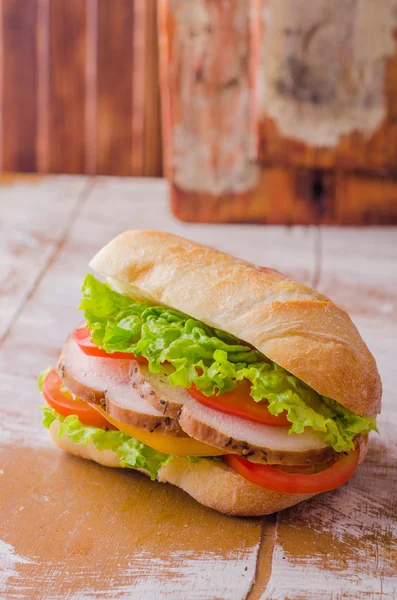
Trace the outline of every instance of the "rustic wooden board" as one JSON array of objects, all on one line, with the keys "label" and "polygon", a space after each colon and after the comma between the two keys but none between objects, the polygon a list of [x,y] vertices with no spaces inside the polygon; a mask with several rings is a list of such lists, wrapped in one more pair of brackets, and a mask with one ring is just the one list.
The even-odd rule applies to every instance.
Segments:
[{"label": "rustic wooden board", "polygon": [[14,171],[29,172],[37,170],[36,153],[36,141],[37,127],[36,122],[37,64],[36,52],[37,46],[37,35],[36,28],[38,4],[38,0],[32,0],[28,3],[23,0],[3,0],[0,4],[0,36],[2,48],[0,52],[0,71],[1,77],[0,88],[2,92],[2,107],[0,119],[0,169],[6,171]]},{"label": "rustic wooden board", "polygon": [[[69,177],[10,183],[0,189],[0,219],[11,240],[22,238],[17,254],[5,247],[7,269],[14,271],[15,291],[7,289],[6,312],[1,311],[6,327],[0,349],[0,500],[2,508],[0,527],[0,598],[76,599],[117,598],[180,600],[319,598],[394,598],[397,592],[395,573],[396,499],[396,446],[392,436],[397,421],[393,408],[395,372],[397,230],[393,229],[362,231],[331,229],[321,231],[322,243],[316,228],[289,228],[231,225],[227,226],[184,224],[174,220],[168,208],[164,181],[99,178],[93,181]],[[46,364],[54,364],[65,336],[79,319],[77,307],[81,282],[92,254],[109,238],[128,227],[158,228],[178,233],[287,272],[308,283],[318,280],[321,289],[334,297],[351,312],[378,359],[385,386],[385,412],[380,421],[381,439],[373,435],[368,459],[351,482],[342,489],[265,519],[236,519],[225,517],[198,505],[177,488],[151,482],[139,474],[114,471],[65,455],[50,445],[36,406],[41,402],[34,377]],[[29,241],[29,236],[39,235],[40,228],[47,233],[41,251]]]},{"label": "rustic wooden board", "polygon": [[[115,175],[131,175],[132,127],[127,127],[132,118],[132,74],[133,49],[131,33],[133,29],[133,3],[129,0],[122,0],[118,2],[117,11],[109,0],[99,0],[98,7],[97,60],[97,173],[107,173]],[[123,77],[115,67],[116,63],[125,65]]]},{"label": "rustic wooden board", "polygon": [[174,214],[186,222],[253,222],[275,224],[397,224],[397,130],[396,123],[397,97],[396,0],[385,0],[376,8],[372,1],[346,2],[335,0],[330,11],[329,0],[306,0],[304,11],[301,2],[294,0],[196,0],[190,3],[183,0],[159,0],[160,48],[160,70],[166,171],[171,184],[171,203]]},{"label": "rustic wooden board", "polygon": [[85,135],[85,112],[86,26],[86,13],[84,4],[79,0],[52,0],[49,4],[49,114],[49,142],[48,171],[54,173],[81,173],[85,171],[85,150],[86,146]]},{"label": "rustic wooden board", "polygon": [[144,139],[145,125],[145,92],[143,84],[145,64],[145,5],[141,2],[133,2],[134,17],[133,56],[132,66],[133,88],[133,105],[132,130],[133,142],[131,160],[133,176],[138,176],[142,174],[144,169],[144,156],[142,150],[142,140]]},{"label": "rustic wooden board", "polygon": [[76,173],[162,176],[162,145],[160,129],[160,97],[158,79],[158,64],[156,0],[118,0],[116,10],[112,0],[0,0],[0,93],[2,100],[0,110],[0,172]]},{"label": "rustic wooden board", "polygon": [[344,224],[356,224],[358,215],[360,223],[368,225],[375,224],[382,224],[386,225],[397,224],[397,179],[392,179],[384,177],[370,177],[368,173],[354,174],[347,174],[339,173],[336,179],[335,190],[335,198],[339,198],[335,204],[333,214],[334,215],[333,222],[340,222]]},{"label": "rustic wooden board", "polygon": [[[258,185],[256,189],[242,194],[224,194],[217,196],[212,194],[185,190],[172,183],[170,187],[171,205],[174,214],[186,222],[217,223],[258,223],[278,225],[325,223],[334,223],[335,216],[348,219],[349,213],[353,222],[357,211],[351,210],[351,204],[358,204],[350,195],[351,203],[346,206],[341,206],[339,211],[334,205],[335,195],[335,178],[331,171],[321,176],[321,197],[316,197],[313,192],[318,184],[318,175],[309,169],[300,169],[296,170],[278,167],[261,168],[258,177]],[[369,197],[369,201],[360,206],[361,214],[374,214],[374,204]],[[390,202],[390,212],[386,211],[386,223],[395,213],[397,218],[397,203],[394,211],[394,197]],[[377,215],[376,211],[374,217],[376,223]]]},{"label": "rustic wooden board", "polygon": [[[187,3],[182,0],[160,0],[158,4],[162,107],[166,173],[172,185],[171,192],[173,212],[185,221],[229,222],[250,220],[249,200],[257,184],[258,170],[255,164],[256,158],[252,108],[253,102],[251,68],[252,64],[251,21],[249,17],[252,4],[250,0],[237,0],[214,2],[207,0]],[[244,208],[248,205],[248,217],[244,218]]]},{"label": "rustic wooden board", "polygon": [[143,175],[150,175],[162,173],[162,165],[163,159],[162,155],[161,116],[160,97],[159,74],[159,59],[158,38],[157,15],[157,0],[146,0],[145,5],[144,53],[145,59],[143,73],[143,90],[151,90],[146,95],[144,105],[144,166]]},{"label": "rustic wooden board", "polygon": [[[343,172],[364,171],[381,175],[396,175],[397,147],[396,113],[397,109],[397,54],[394,42],[396,27],[394,0],[385,0],[379,10],[368,0],[355,4],[335,1],[330,14],[327,0],[309,0],[305,3],[310,9],[303,13],[299,4],[293,0],[253,0],[257,22],[262,30],[255,40],[262,63],[262,75],[268,87],[274,85],[274,90],[265,92],[263,83],[258,86],[263,99],[259,117],[259,160],[264,164],[277,164],[293,167],[328,169],[333,168]],[[305,124],[305,128],[295,123],[295,136],[288,129],[289,112]],[[366,129],[375,112],[382,109],[383,114],[374,128]],[[325,138],[332,138],[343,120],[347,130],[327,142]],[[319,135],[319,113],[327,125]],[[266,77],[265,68],[270,75]]]}]

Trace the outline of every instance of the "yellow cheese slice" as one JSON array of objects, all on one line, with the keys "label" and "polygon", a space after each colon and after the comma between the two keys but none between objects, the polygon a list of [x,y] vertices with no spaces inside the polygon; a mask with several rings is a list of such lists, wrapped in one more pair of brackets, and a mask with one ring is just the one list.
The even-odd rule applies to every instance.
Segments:
[{"label": "yellow cheese slice", "polygon": [[121,431],[160,452],[182,456],[221,456],[226,452],[190,437],[180,437],[164,434],[157,432],[150,432],[118,421],[112,417],[100,407],[96,405],[90,405],[96,410],[102,414],[111,424]]}]

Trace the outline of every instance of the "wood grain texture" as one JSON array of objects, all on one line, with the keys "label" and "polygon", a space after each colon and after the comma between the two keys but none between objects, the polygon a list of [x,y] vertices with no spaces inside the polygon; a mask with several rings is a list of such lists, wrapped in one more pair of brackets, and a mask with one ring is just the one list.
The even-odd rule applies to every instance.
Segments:
[{"label": "wood grain texture", "polygon": [[[340,216],[337,212],[335,194],[335,176],[331,171],[326,173],[305,169],[289,169],[276,167],[262,168],[258,177],[258,185],[254,191],[248,191],[243,194],[227,194],[219,195],[183,190],[175,184],[171,184],[171,206],[175,215],[184,221],[191,222],[214,223],[220,222],[233,223],[266,223],[274,225],[305,224],[322,224],[335,222],[335,218]],[[314,193],[319,185],[321,190],[321,197]],[[345,206],[341,211],[349,209]],[[353,220],[356,213],[352,213]]]},{"label": "wood grain texture", "polygon": [[85,5],[79,0],[51,0],[49,6],[50,10],[49,21],[50,56],[49,67],[49,154],[48,160],[49,172],[56,173],[82,173],[85,169],[85,64],[86,42],[86,18]]},{"label": "wood grain texture", "polygon": [[169,0],[158,0],[157,5],[158,41],[159,53],[159,78],[161,102],[161,112],[162,116],[161,123],[161,128],[163,144],[163,168],[164,174],[170,181],[172,186],[172,158],[173,154],[172,141],[172,131],[171,86],[169,80],[169,72],[168,68],[171,60],[171,46],[174,35],[174,23],[169,5]]},{"label": "wood grain texture", "polygon": [[161,0],[159,5],[161,76],[165,126],[164,130],[167,170],[172,183],[185,191],[194,191],[202,197],[228,195],[242,197],[249,191],[255,188],[257,175],[251,120],[251,109],[253,100],[251,76],[251,31],[249,15],[250,1],[200,0],[192,2]]},{"label": "wood grain texture", "polygon": [[23,179],[14,182],[3,176],[0,180],[0,245],[2,257],[0,271],[0,340],[4,336],[42,273],[57,250],[60,242],[78,205],[80,197],[87,185],[87,180],[78,178],[74,180],[58,179],[55,186],[53,179],[39,180],[34,184]]},{"label": "wood grain texture", "polygon": [[37,0],[32,0],[28,3],[23,0],[3,0],[0,4],[1,36],[0,43],[2,47],[0,54],[1,65],[0,70],[2,80],[1,85],[2,90],[1,113],[1,143],[3,159],[0,164],[0,171],[13,171],[28,172],[37,170],[36,147],[37,128],[36,124],[37,64],[37,31],[36,27],[38,4]]},{"label": "wood grain texture", "polygon": [[397,223],[397,180],[384,177],[372,177],[366,173],[354,174],[341,173],[336,176],[335,191],[335,203],[333,223],[354,224],[358,222],[368,225],[377,224],[391,225]]},{"label": "wood grain texture", "polygon": [[97,65],[97,163],[96,172],[101,174],[106,173],[117,175],[132,175],[131,155],[132,151],[132,127],[128,126],[132,118],[132,75],[133,47],[132,40],[134,5],[130,0],[118,0],[116,11],[112,2],[108,0],[98,0]]},{"label": "wood grain texture", "polygon": [[0,172],[73,173],[162,176],[162,144],[160,130],[160,100],[159,96],[156,0],[120,0],[116,4],[109,0],[0,0]]},{"label": "wood grain texture", "polygon": [[157,11],[157,0],[146,0],[145,5],[145,41],[144,54],[145,58],[144,67],[144,90],[151,92],[145,94],[144,113],[144,174],[149,175],[162,174],[162,148],[160,94],[159,75],[158,42]]},{"label": "wood grain texture", "polygon": [[131,161],[132,167],[132,175],[137,176],[141,175],[144,170],[144,154],[142,150],[142,143],[145,133],[145,91],[144,87],[145,59],[145,25],[146,3],[138,2],[133,3],[134,17],[133,56],[132,68],[133,76],[133,98],[132,135],[133,140]]},{"label": "wood grain texture", "polygon": [[244,194],[227,194],[218,196],[199,192],[183,190],[173,183],[170,187],[171,206],[175,215],[184,221],[190,222],[213,223],[221,222],[232,223],[263,223],[284,225],[295,224],[334,224],[353,225],[359,223],[363,225],[391,225],[397,223],[397,180],[363,174],[352,174],[300,168],[264,167],[260,172],[257,188]]},{"label": "wood grain texture", "polygon": [[98,99],[97,95],[98,91],[98,0],[86,0],[86,40],[85,101],[86,108],[85,121],[85,138],[86,142],[85,163],[85,172],[91,175],[95,174],[97,170],[98,130],[97,116],[98,110]]}]

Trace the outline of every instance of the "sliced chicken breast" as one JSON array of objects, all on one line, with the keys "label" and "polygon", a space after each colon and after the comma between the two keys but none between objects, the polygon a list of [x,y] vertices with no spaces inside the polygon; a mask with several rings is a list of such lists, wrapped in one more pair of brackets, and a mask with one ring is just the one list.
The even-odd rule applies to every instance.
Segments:
[{"label": "sliced chicken breast", "polygon": [[186,389],[181,387],[173,386],[168,379],[168,375],[172,373],[174,369],[171,365],[163,365],[163,371],[159,373],[152,373],[147,365],[137,364],[132,370],[131,377],[133,384],[141,397],[165,416],[173,418],[177,418],[185,401],[191,397]]},{"label": "sliced chicken breast", "polygon": [[289,427],[279,427],[262,425],[209,408],[196,401],[185,388],[172,386],[168,379],[173,370],[170,365],[165,365],[162,373],[151,373],[147,365],[138,364],[135,360],[100,358],[85,355],[70,337],[64,345],[58,368],[65,385],[71,392],[91,403],[101,404],[116,420],[151,431],[156,430],[178,436],[187,435],[229,453],[239,454],[253,462],[286,465],[299,465],[320,464],[331,460],[337,456],[334,450],[325,444],[322,434],[308,429],[302,434],[288,434]]},{"label": "sliced chicken breast", "polygon": [[325,444],[323,434],[307,429],[301,434],[288,433],[289,427],[268,426],[253,422],[209,408],[189,397],[183,405],[179,419],[180,425],[189,436],[211,445],[225,450],[225,452],[238,454],[253,462],[274,464],[297,465],[319,464],[330,460],[337,455],[333,449]]},{"label": "sliced chicken breast", "polygon": [[70,335],[64,345],[57,367],[59,373],[66,387],[77,396],[91,403],[99,403],[104,397],[105,391],[112,388],[128,382],[130,378],[131,372],[136,362],[131,360],[119,359],[100,358],[86,355],[73,340]]},{"label": "sliced chicken breast", "polygon": [[155,431],[176,436],[187,437],[187,435],[180,426],[177,420],[166,417],[141,398],[130,382],[108,390],[105,394],[105,409],[108,414],[116,420],[151,432]]},{"label": "sliced chicken breast", "polygon": [[138,363],[133,360],[94,357],[86,355],[70,336],[64,346],[58,365],[58,370],[67,389],[77,396],[90,403],[99,404],[114,418],[123,423],[135,426],[142,429],[161,432],[176,436],[186,437],[187,435],[181,428],[177,420],[170,418],[154,408],[146,402],[133,385],[131,376],[137,369]]}]

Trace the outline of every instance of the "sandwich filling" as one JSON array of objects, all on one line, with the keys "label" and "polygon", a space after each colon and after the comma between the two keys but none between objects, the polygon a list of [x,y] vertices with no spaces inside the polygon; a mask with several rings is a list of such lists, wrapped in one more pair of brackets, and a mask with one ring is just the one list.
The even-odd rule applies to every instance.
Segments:
[{"label": "sandwich filling", "polygon": [[83,296],[80,306],[84,313],[94,344],[111,354],[115,352],[127,352],[147,359],[150,371],[161,372],[163,363],[170,363],[175,370],[167,377],[172,386],[189,388],[193,386],[207,397],[220,396],[237,388],[240,382],[247,380],[250,384],[249,396],[256,403],[265,403],[267,409],[274,417],[284,413],[291,425],[290,432],[300,434],[307,428],[325,433],[324,441],[337,452],[349,451],[354,448],[353,438],[359,434],[365,434],[376,428],[375,419],[356,415],[333,400],[322,396],[284,369],[267,359],[264,355],[225,332],[213,329],[203,323],[172,309],[135,302],[131,297],[120,294],[91,275],[87,275],[82,287]]},{"label": "sandwich filling", "polygon": [[84,313],[85,326],[77,329],[66,343],[57,370],[45,375],[40,382],[46,401],[43,423],[48,428],[56,419],[59,423],[59,437],[65,436],[76,444],[93,443],[98,450],[112,450],[119,459],[121,467],[144,469],[152,478],[176,456],[186,456],[193,462],[207,456],[212,460],[224,460],[228,467],[258,485],[287,493],[298,493],[296,488],[323,491],[339,486],[351,476],[358,462],[360,437],[376,429],[375,419],[356,415],[332,399],[322,396],[290,373],[241,340],[170,308],[149,305],[117,292],[91,275],[87,275],[83,284],[80,308]]}]

